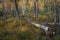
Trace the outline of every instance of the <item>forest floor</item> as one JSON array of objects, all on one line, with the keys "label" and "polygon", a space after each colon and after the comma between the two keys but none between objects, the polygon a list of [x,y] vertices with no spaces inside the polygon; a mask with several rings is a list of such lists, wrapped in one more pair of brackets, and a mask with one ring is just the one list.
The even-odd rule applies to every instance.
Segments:
[{"label": "forest floor", "polygon": [[[29,24],[26,20],[20,19],[22,20],[19,20],[15,18],[9,18],[5,20],[0,20],[0,40],[42,40],[42,37],[44,34],[43,35],[44,31],[43,30],[34,26]],[[55,38],[54,36],[55,40],[60,40],[60,36],[55,36]]]}]

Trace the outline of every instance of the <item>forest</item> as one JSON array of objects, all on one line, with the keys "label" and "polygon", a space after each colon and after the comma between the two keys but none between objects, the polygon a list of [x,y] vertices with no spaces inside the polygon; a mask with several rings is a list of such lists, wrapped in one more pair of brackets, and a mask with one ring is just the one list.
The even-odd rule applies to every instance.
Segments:
[{"label": "forest", "polygon": [[[0,40],[60,40],[60,0],[0,0]],[[48,27],[54,30],[50,30],[55,32],[55,33],[52,38],[47,36],[45,36],[49,33],[46,34],[45,30],[46,26],[48,29]],[[37,26],[38,25],[40,26]]]}]

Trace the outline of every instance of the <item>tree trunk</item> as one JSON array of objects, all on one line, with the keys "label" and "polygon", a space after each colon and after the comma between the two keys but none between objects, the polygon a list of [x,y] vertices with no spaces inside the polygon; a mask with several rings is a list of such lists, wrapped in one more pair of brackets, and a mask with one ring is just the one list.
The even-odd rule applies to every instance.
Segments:
[{"label": "tree trunk", "polygon": [[4,16],[5,16],[4,19],[7,19],[7,16],[5,8],[4,1],[5,0],[2,0],[3,12],[5,13]]},{"label": "tree trunk", "polygon": [[14,0],[15,4],[16,12],[17,10],[18,19],[20,19],[20,13],[19,12],[17,0]]},{"label": "tree trunk", "polygon": [[59,10],[58,5],[56,0],[55,3],[56,7],[55,5],[56,15],[56,22],[57,32],[57,36],[59,33],[59,24],[58,26],[59,22]]},{"label": "tree trunk", "polygon": [[38,16],[37,15],[37,11],[36,0],[34,0],[34,17]]},{"label": "tree trunk", "polygon": [[11,2],[12,1],[8,0],[8,11],[11,16]]},{"label": "tree trunk", "polygon": [[22,7],[22,13],[24,16],[25,12],[25,1],[23,0],[22,4],[23,2]]}]

